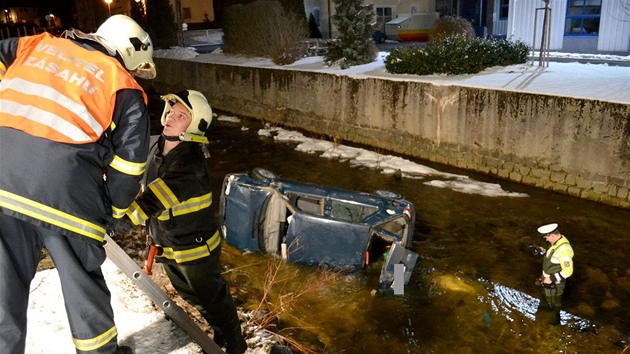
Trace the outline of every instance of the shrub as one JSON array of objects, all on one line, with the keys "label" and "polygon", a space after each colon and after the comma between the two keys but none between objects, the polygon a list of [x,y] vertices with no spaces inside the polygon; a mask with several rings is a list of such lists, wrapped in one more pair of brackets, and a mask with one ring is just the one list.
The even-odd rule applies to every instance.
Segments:
[{"label": "shrub", "polygon": [[270,58],[275,63],[279,65],[291,64],[302,57],[305,53],[301,44],[308,36],[305,20],[300,18],[295,14],[285,10],[278,1],[258,1],[248,4],[231,6],[226,10],[224,25],[224,38],[223,51],[227,53]]},{"label": "shrub", "polygon": [[471,23],[467,20],[461,17],[445,16],[438,19],[435,23],[429,39],[431,41],[440,41],[455,35],[463,35],[469,38],[475,38],[475,31]]},{"label": "shrub", "polygon": [[371,5],[364,5],[361,0],[336,0],[335,13],[332,18],[339,32],[339,37],[328,42],[329,52],[324,61],[329,65],[337,63],[344,69],[350,66],[364,64],[372,62],[375,58],[374,43],[372,37],[375,13]]},{"label": "shrub", "polygon": [[440,41],[430,41],[424,50],[418,47],[398,47],[393,49],[385,60],[386,70],[391,73],[404,74],[427,75],[437,73],[442,73],[453,75],[477,73],[491,66],[502,66],[525,63],[530,49],[524,42],[490,38],[482,39],[459,34],[445,38]]}]

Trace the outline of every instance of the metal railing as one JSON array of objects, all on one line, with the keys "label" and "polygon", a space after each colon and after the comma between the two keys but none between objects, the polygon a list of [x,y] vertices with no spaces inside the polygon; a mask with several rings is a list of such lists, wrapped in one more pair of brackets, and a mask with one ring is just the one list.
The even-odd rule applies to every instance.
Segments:
[{"label": "metal railing", "polygon": [[14,37],[20,37],[30,35],[34,35],[45,32],[46,30],[45,28],[23,25],[21,26],[17,25],[12,26],[0,26],[0,40],[6,39]]},{"label": "metal railing", "polygon": [[328,54],[329,49],[327,44],[327,40],[316,38],[312,38],[305,40],[301,43],[304,47],[304,52],[306,56],[323,56]]},{"label": "metal railing", "polygon": [[206,29],[202,30],[188,30],[182,32],[183,36],[184,45],[185,47],[192,46],[202,46],[222,44],[223,42],[223,32],[219,29]]}]

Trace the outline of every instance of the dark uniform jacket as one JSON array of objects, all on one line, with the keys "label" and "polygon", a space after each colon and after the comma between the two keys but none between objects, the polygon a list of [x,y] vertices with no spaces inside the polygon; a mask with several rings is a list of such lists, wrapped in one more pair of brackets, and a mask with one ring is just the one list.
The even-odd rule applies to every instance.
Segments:
[{"label": "dark uniform jacket", "polygon": [[[61,234],[101,243],[108,227],[112,226],[114,217],[121,217],[139,191],[139,183],[144,171],[149,144],[149,119],[144,92],[116,59],[105,54],[106,50],[97,44],[83,43],[41,35],[0,41],[0,153],[0,212],[45,227]],[[100,117],[106,129],[93,136],[93,141],[73,143],[55,141],[53,136],[58,128],[52,121],[61,122],[75,131],[91,132],[89,127],[76,123],[78,130],[62,121],[71,115],[85,117]],[[30,120],[49,123],[51,138],[45,129],[42,137],[20,130],[19,125],[36,126],[40,123],[29,123]],[[76,89],[85,90],[85,96],[94,93],[99,97],[84,97],[90,101],[102,104],[81,106]],[[90,87],[85,86],[87,78],[91,78]],[[22,65],[11,65],[19,62],[30,63]],[[95,64],[89,66],[82,58]],[[65,100],[54,101],[57,96]]]},{"label": "dark uniform jacket", "polygon": [[143,192],[130,207],[127,214],[134,224],[147,223],[147,228],[152,240],[160,250],[157,257],[158,261],[178,264],[197,261],[209,256],[211,251],[220,245],[220,237],[215,221],[212,207],[212,194],[207,163],[201,145],[194,142],[181,142],[165,156],[161,153],[165,141],[161,136],[151,150],[143,183]]}]

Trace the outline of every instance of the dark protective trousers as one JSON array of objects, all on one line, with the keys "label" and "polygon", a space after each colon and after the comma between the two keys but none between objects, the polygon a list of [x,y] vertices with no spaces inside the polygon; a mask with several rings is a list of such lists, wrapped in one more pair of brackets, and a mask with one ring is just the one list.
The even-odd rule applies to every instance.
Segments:
[{"label": "dark protective trousers", "polygon": [[63,236],[48,230],[0,213],[0,344],[0,352],[4,354],[24,354],[25,344],[30,284],[36,272],[43,245],[48,251],[59,274],[65,306],[74,343],[78,353],[114,353],[118,350],[117,341],[117,332],[114,323],[110,294],[100,268],[106,256],[102,246],[78,239]]},{"label": "dark protective trousers", "polygon": [[202,263],[188,264],[162,264],[173,286],[184,300],[199,310],[202,315],[215,332],[214,341],[220,346],[226,345],[227,353],[242,353],[247,349],[247,345],[242,335],[236,307],[228,288],[221,275],[220,255],[221,247],[219,246],[211,252],[210,256],[203,259]]}]

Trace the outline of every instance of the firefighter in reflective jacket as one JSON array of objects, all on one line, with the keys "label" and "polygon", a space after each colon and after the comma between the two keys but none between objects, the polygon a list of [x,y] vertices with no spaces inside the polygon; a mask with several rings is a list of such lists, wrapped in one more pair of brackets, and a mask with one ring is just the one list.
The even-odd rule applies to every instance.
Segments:
[{"label": "firefighter in reflective jacket", "polygon": [[74,30],[65,31],[60,39],[46,34],[0,40],[0,280],[0,346],[2,353],[24,353],[29,287],[36,271],[42,249],[46,247],[59,274],[74,344],[78,353],[116,353],[128,350],[118,346],[109,291],[100,268],[106,257],[102,244],[106,231],[123,215],[138,193],[140,180],[144,171],[149,144],[149,120],[146,95],[132,76],[155,77],[155,67],[152,61],[152,44],[148,34],[129,17],[119,15],[111,17],[100,26],[96,33],[87,34]]},{"label": "firefighter in reflective jacket", "polygon": [[551,245],[546,251],[543,262],[542,281],[546,300],[549,308],[555,312],[555,316],[551,323],[556,324],[560,324],[560,312],[562,301],[562,296],[564,292],[566,281],[573,273],[573,262],[572,260],[574,253],[568,239],[561,234],[558,228],[558,224],[553,223],[539,227],[538,231]]},{"label": "firefighter in reflective jacket", "polygon": [[227,353],[243,353],[248,347],[242,335],[235,304],[221,274],[222,269],[219,259],[221,251],[220,242],[221,238],[214,220],[211,188],[205,146],[207,139],[204,135],[212,119],[212,110],[204,96],[198,91],[189,90],[161,97],[165,102],[165,108],[160,121],[164,127],[161,136],[151,149],[143,182],[143,193],[137,197],[127,212],[127,218],[135,225],[146,224],[153,246],[158,248],[156,260],[162,264],[173,286],[186,301],[197,308],[214,330],[214,340],[220,347],[225,345]]}]

